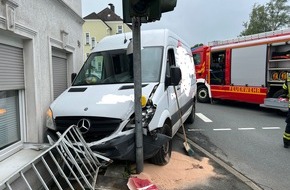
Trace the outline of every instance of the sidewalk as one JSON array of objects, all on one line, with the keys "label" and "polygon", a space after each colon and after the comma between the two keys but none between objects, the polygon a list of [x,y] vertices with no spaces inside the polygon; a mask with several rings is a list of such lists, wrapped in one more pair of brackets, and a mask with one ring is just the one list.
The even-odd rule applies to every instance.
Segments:
[{"label": "sidewalk", "polygon": [[[203,149],[193,142],[189,140],[189,143],[194,151],[194,156],[190,157],[184,149],[182,135],[177,134],[177,135],[173,140],[173,150],[170,162],[165,166],[157,166],[144,161],[144,168],[143,172],[135,177],[143,179],[148,179],[153,184],[157,186],[159,190],[205,190],[222,190],[226,189],[228,190],[232,189],[239,190],[249,190],[251,189],[260,190],[261,188],[244,176],[223,162]],[[127,169],[131,166],[126,165],[126,162],[117,162],[108,166],[104,174],[98,176],[96,187],[97,190],[128,190],[127,184],[129,175]]]}]

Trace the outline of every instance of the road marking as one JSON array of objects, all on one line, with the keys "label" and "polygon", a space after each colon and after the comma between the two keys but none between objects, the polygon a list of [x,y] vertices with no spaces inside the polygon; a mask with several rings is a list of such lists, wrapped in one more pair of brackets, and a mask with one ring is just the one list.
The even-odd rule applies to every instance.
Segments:
[{"label": "road marking", "polygon": [[212,122],[212,120],[211,120],[201,113],[196,113],[197,116],[205,122]]},{"label": "road marking", "polygon": [[188,129],[188,131],[206,131],[203,129]]},{"label": "road marking", "polygon": [[215,131],[229,131],[233,129],[230,128],[221,128],[217,129],[212,129]]},{"label": "road marking", "polygon": [[238,128],[238,130],[255,130],[257,128]]},{"label": "road marking", "polygon": [[[215,131],[230,131],[234,129],[231,128],[216,128],[211,130]],[[263,130],[277,130],[281,129],[281,127],[262,127]],[[195,129],[191,129],[193,128],[187,130],[190,132],[194,132],[203,131],[207,131],[204,129],[199,128]],[[257,128],[238,128],[237,130],[241,131],[252,130],[257,130]]]},{"label": "road marking", "polygon": [[282,129],[279,127],[262,127],[262,129],[267,130],[271,130]]}]

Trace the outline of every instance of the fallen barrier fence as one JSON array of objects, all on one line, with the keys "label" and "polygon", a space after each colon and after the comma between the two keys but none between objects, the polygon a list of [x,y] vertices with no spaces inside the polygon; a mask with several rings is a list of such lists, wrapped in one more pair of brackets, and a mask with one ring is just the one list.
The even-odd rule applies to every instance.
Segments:
[{"label": "fallen barrier fence", "polygon": [[63,134],[57,133],[59,138],[55,143],[48,135],[49,142],[51,142],[51,146],[29,163],[22,167],[5,181],[4,184],[0,184],[0,189],[7,189],[11,190],[20,188],[23,189],[44,189],[48,190],[55,189],[95,189],[95,188],[100,167],[105,167],[112,162],[109,158],[103,157],[102,155],[94,153],[87,145],[77,126],[72,125]]}]

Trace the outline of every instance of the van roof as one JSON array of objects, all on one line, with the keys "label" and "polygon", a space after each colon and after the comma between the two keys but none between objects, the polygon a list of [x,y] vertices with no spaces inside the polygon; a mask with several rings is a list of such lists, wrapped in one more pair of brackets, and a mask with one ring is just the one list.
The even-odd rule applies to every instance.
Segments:
[{"label": "van roof", "polygon": [[[145,47],[152,46],[167,46],[169,42],[166,39],[170,37],[177,40],[174,41],[182,41],[182,44],[184,44],[183,40],[171,31],[167,29],[156,29],[154,30],[145,30],[141,31],[141,46],[147,46]],[[94,52],[104,51],[109,50],[126,49],[127,48],[129,43],[132,38],[132,32],[128,32],[130,33],[123,33],[105,37],[97,44],[96,45],[93,51]],[[188,46],[187,44],[184,45]]]}]

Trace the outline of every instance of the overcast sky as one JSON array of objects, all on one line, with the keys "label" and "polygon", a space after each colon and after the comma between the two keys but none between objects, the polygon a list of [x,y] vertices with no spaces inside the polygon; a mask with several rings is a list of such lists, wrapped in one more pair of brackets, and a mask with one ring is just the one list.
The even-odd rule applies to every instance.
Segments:
[{"label": "overcast sky", "polygon": [[[244,28],[242,23],[249,20],[249,15],[255,3],[263,5],[271,0],[177,0],[177,4],[174,11],[165,13],[162,14],[161,20],[152,23],[142,24],[141,29],[166,28],[172,30],[185,40],[191,46],[198,43],[202,43],[206,44],[211,41],[218,40],[224,40],[234,38],[236,38]],[[116,14],[123,18],[122,4],[122,0],[82,0],[82,7],[83,17],[93,12],[97,13],[107,7],[109,3],[114,4]]]}]

